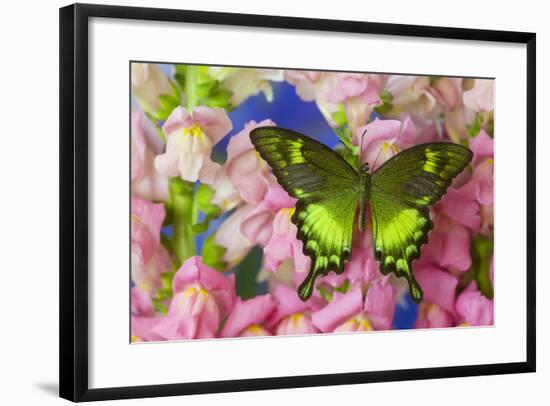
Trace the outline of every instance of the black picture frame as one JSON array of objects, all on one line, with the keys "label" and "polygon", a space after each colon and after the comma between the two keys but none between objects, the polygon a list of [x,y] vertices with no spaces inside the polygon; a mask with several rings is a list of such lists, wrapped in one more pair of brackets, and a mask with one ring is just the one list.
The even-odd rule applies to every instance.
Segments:
[{"label": "black picture frame", "polygon": [[[536,182],[535,144],[536,120],[536,37],[535,33],[424,26],[243,14],[82,4],[74,4],[60,9],[60,258],[60,360],[60,397],[76,402],[100,400],[180,395],[348,384],[534,372],[536,368],[536,228],[535,186]],[[381,371],[302,376],[285,376],[254,379],[153,385],[89,389],[88,381],[88,171],[88,20],[93,17],[140,20],[146,20],[301,30],[356,33],[525,44],[527,51],[526,71],[527,89],[527,254],[526,353],[524,362]]]}]

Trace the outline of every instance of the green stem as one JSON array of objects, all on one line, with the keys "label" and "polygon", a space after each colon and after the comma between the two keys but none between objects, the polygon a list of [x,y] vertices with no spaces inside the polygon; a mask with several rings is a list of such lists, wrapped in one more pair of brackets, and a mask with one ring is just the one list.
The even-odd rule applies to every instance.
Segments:
[{"label": "green stem", "polygon": [[198,102],[198,99],[196,91],[197,81],[198,76],[197,67],[191,65],[186,68],[185,84],[186,106],[188,111],[191,112],[193,108],[197,106]]},{"label": "green stem", "polygon": [[174,251],[180,263],[179,265],[192,256],[196,254],[195,240],[192,228],[193,204],[193,184],[189,182],[184,181],[179,178],[172,178],[170,182],[170,193],[173,206],[173,236],[172,238]]},{"label": "green stem", "polygon": [[199,220],[199,213],[200,209],[199,205],[198,200],[199,199],[195,198],[193,200],[192,210],[191,214],[192,224],[198,224]]}]

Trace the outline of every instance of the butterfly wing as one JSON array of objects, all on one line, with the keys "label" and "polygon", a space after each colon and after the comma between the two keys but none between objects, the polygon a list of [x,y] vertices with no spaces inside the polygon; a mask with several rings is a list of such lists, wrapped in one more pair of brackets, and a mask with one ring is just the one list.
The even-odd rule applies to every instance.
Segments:
[{"label": "butterfly wing", "polygon": [[380,263],[380,269],[385,274],[392,272],[407,279],[412,298],[418,303],[422,297],[422,291],[414,277],[412,269],[412,261],[420,257],[420,247],[428,241],[428,232],[433,228],[428,207],[438,201],[446,192],[453,179],[468,165],[472,158],[472,152],[467,148],[458,144],[439,142],[418,145],[399,153],[386,162],[372,174],[370,196],[375,256]]},{"label": "butterfly wing", "polygon": [[298,199],[292,219],[298,230],[297,236],[303,243],[303,252],[311,258],[311,268],[308,275],[298,290],[301,299],[306,300],[311,296],[316,278],[320,275],[325,275],[330,271],[342,273],[345,260],[351,257],[352,238],[356,208],[359,196],[357,171],[335,152],[318,141],[293,131],[276,127],[261,127],[251,131],[251,139],[256,149],[271,168],[280,185],[292,196]]}]

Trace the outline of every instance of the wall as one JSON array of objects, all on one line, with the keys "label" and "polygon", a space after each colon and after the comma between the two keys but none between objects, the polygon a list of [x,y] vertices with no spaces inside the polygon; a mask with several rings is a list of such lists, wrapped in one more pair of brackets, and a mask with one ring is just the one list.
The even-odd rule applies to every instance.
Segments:
[{"label": "wall", "polygon": [[[0,234],[3,243],[0,257],[2,281],[1,306],[2,344],[0,348],[0,370],[2,374],[0,397],[4,404],[21,404],[36,401],[43,405],[64,403],[56,397],[57,368],[58,168],[58,7],[67,3],[51,0],[11,2],[3,7],[0,26],[3,58],[0,68],[0,102],[2,109],[0,173],[2,177]],[[261,2],[203,0],[199,2],[126,0],[101,0],[102,3],[287,15],[341,19],[362,19],[372,21],[528,31],[537,31],[538,111],[538,271],[538,372],[534,374],[300,389],[136,401],[132,404],[174,405],[183,403],[194,405],[234,404],[295,404],[302,402],[331,405],[344,401],[371,404],[404,402],[429,405],[482,404],[544,404],[550,400],[547,386],[550,379],[550,358],[544,342],[550,326],[547,278],[543,273],[548,263],[541,231],[550,228],[548,218],[542,209],[549,199],[548,183],[543,180],[550,167],[543,154],[549,147],[544,135],[549,129],[542,112],[550,110],[550,83],[543,73],[548,70],[550,32],[542,2],[531,1],[494,3],[465,0],[451,4],[435,1],[419,1],[395,0],[390,3],[346,0],[325,3],[284,0]],[[365,349],[363,356],[367,359],[369,349]],[[513,184],[510,195],[513,199]]]}]

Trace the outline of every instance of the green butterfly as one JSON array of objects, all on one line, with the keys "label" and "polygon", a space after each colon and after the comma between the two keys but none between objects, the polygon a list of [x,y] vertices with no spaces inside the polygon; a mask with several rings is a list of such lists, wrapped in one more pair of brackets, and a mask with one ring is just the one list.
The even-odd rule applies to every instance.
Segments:
[{"label": "green butterfly", "polygon": [[420,247],[428,241],[428,233],[433,227],[428,206],[437,202],[445,193],[452,181],[471,161],[472,153],[468,148],[454,143],[440,142],[422,144],[402,151],[388,160],[370,175],[368,164],[353,163],[318,141],[291,130],[275,127],[258,127],[251,132],[251,140],[261,157],[268,163],[279,183],[290,195],[298,199],[291,219],[298,229],[297,236],[303,243],[303,252],[311,258],[311,270],[298,289],[299,297],[305,301],[311,296],[316,278],[331,271],[342,274],[345,261],[351,259],[352,239],[357,209],[359,214],[357,221],[359,230],[365,230],[365,213],[367,202],[370,206],[375,258],[380,262],[380,269],[383,274],[393,273],[408,280],[410,295],[417,302],[421,301],[423,293],[413,275],[412,262],[420,257]]}]

